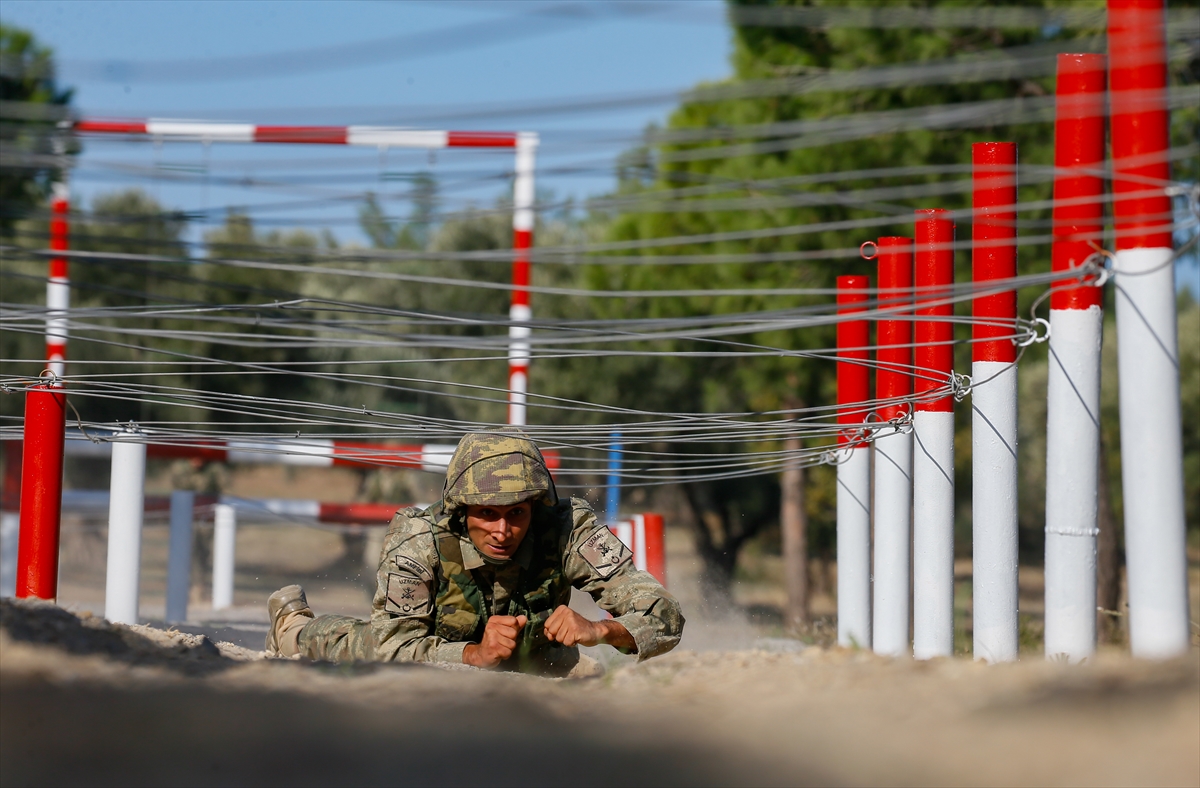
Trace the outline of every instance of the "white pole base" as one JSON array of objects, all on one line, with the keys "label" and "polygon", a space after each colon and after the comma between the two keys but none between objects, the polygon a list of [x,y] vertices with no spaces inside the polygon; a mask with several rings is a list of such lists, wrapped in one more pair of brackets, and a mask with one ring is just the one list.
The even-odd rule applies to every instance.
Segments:
[{"label": "white pole base", "polygon": [[1103,314],[1099,305],[1083,310],[1052,310],[1048,379],[1045,556],[1045,657],[1052,661],[1081,662],[1094,654],[1096,643],[1097,474],[1099,458],[1100,372]]},{"label": "white pole base", "polygon": [[173,623],[186,621],[191,584],[191,564],[193,529],[194,492],[177,490],[172,492],[170,500],[170,521],[166,608],[166,622]]},{"label": "white pole base", "polygon": [[954,616],[954,412],[917,411],[914,415],[913,504],[914,655],[918,660],[953,655]]},{"label": "white pole base", "polygon": [[143,521],[146,445],[119,437],[112,444],[111,480],[105,607],[105,618],[114,623],[133,625],[138,624],[140,559]]},{"label": "white pole base", "polygon": [[1115,259],[1122,472],[1131,645],[1134,656],[1148,658],[1169,658],[1187,653],[1190,640],[1187,587],[1186,536],[1183,500],[1182,446],[1177,331],[1172,250],[1168,248],[1119,250]]},{"label": "white pole base", "polygon": [[0,513],[0,597],[14,597],[16,589],[17,559],[19,540],[19,512],[14,512],[5,511]]},{"label": "white pole base", "polygon": [[838,452],[847,457],[837,468],[837,545],[838,643],[842,646],[868,649],[872,647],[871,616],[871,453],[869,445]]},{"label": "white pole base", "polygon": [[1017,365],[1003,362],[977,361],[972,365],[973,388],[972,392],[973,554],[973,656],[991,663],[1015,661],[1018,657],[1017,384]]},{"label": "white pole base", "polygon": [[236,529],[237,517],[235,508],[228,504],[219,504],[214,507],[214,527],[212,589],[212,607],[214,611],[231,607],[233,603],[235,559]]},{"label": "white pole base", "polygon": [[877,653],[892,656],[910,655],[909,622],[913,440],[911,433],[895,433],[875,439],[874,478],[874,585],[873,650]]}]

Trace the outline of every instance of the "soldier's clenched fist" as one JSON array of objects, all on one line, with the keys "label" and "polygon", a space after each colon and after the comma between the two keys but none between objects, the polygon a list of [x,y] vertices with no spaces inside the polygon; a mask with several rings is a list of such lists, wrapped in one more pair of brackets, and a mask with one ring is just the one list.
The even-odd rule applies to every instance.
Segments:
[{"label": "soldier's clenched fist", "polygon": [[549,640],[558,642],[566,646],[593,646],[604,643],[626,651],[636,651],[636,644],[626,628],[621,623],[612,620],[600,621],[590,621],[564,605],[560,605],[546,621],[544,630]]},{"label": "soldier's clenched fist", "polygon": [[517,616],[493,616],[488,619],[480,644],[469,644],[464,649],[462,659],[464,663],[482,668],[492,668],[511,656],[516,647],[517,639],[521,630],[527,622],[527,617],[523,615]]}]

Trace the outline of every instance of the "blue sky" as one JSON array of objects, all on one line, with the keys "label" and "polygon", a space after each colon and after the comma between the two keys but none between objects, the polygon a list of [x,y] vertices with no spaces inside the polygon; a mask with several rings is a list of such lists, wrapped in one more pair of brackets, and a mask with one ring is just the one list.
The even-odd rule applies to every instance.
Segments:
[{"label": "blue sky", "polygon": [[[2,20],[31,30],[56,52],[61,83],[76,87],[75,104],[84,117],[227,119],[266,123],[373,124],[442,128],[532,130],[543,134],[538,187],[579,199],[611,189],[614,156],[634,143],[647,124],[664,120],[677,91],[727,76],[730,37],[721,0],[686,2],[509,1],[477,2],[258,2],[253,0],[190,2],[61,2],[57,0],[3,0]],[[170,207],[212,211],[228,205],[260,206],[263,224],[330,226],[345,240],[362,239],[355,226],[356,196],[369,189],[398,196],[386,205],[399,216],[408,211],[402,196],[406,175],[427,168],[446,180],[446,208],[490,202],[507,189],[502,175],[511,165],[508,153],[404,153],[328,147],[179,143],[162,145],[89,140],[72,184],[73,194],[88,200],[97,193],[136,184],[147,188]],[[598,108],[562,110],[562,103],[604,100]],[[229,183],[247,176],[264,183],[248,190]]]}]

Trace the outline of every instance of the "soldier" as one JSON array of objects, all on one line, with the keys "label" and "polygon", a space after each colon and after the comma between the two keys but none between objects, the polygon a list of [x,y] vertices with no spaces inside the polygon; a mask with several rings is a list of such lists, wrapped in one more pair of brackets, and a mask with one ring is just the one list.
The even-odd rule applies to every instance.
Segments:
[{"label": "soldier", "polygon": [[[644,659],[669,651],[678,643],[684,622],[678,602],[649,574],[633,567],[630,551],[598,522],[589,504],[580,498],[559,499],[539,448],[517,429],[493,433],[470,433],[462,438],[449,464],[441,502],[426,509],[409,508],[395,514],[384,540],[370,622],[333,614],[315,617],[300,586],[288,586],[272,594],[268,602],[271,625],[265,648],[271,655],[337,661],[366,660],[455,663],[556,676],[567,675],[581,661],[577,646],[605,643]],[[590,622],[568,607],[572,586],[586,592],[614,618]]]}]

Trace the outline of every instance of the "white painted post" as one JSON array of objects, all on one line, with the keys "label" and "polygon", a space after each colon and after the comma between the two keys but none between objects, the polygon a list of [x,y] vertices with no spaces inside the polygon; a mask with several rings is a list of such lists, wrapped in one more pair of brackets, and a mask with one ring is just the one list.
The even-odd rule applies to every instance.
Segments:
[{"label": "white painted post", "polygon": [[19,537],[19,512],[2,511],[0,515],[0,597],[10,598],[15,596]]},{"label": "white painted post", "polygon": [[953,655],[954,619],[954,413],[940,410],[917,410],[914,416],[914,609],[913,633],[915,659],[925,659]]},{"label": "white painted post", "polygon": [[1134,248],[1116,252],[1116,298],[1121,441],[1131,645],[1135,657],[1166,658],[1186,653],[1189,647],[1189,627],[1185,521],[1183,500],[1182,441],[1174,272],[1170,248]]},{"label": "white painted post", "polygon": [[191,491],[176,490],[172,492],[170,500],[170,528],[165,621],[169,623],[186,621],[191,584],[191,552],[192,544],[195,494]]},{"label": "white painted post", "polygon": [[112,448],[105,610],[105,617],[113,623],[138,624],[139,584],[142,530],[143,524],[146,445],[136,440],[136,433],[126,431],[115,437]]},{"label": "white painted post", "polygon": [[1052,309],[1048,388],[1045,575],[1045,657],[1050,660],[1065,658],[1071,662],[1080,662],[1095,653],[1096,632],[1097,465],[1099,458],[1100,365],[1103,315],[1099,305],[1085,309]]},{"label": "white painted post", "polygon": [[910,652],[909,630],[911,529],[913,443],[911,431],[880,436],[875,440],[874,475],[874,591],[872,648],[877,653],[890,656],[907,656]]},{"label": "white painted post", "polygon": [[867,445],[841,450],[846,458],[837,467],[837,550],[838,644],[844,647],[872,648],[871,581],[871,449]]},{"label": "white painted post", "polygon": [[229,504],[217,504],[214,508],[214,540],[213,544],[212,605],[213,610],[225,609],[233,605],[236,532],[236,508]]},{"label": "white painted post", "polygon": [[[973,613],[974,657],[992,663],[1017,660],[1019,647],[1018,593],[1017,356],[1013,338],[1016,332],[1017,302],[1015,290],[1005,290],[976,297],[973,304],[972,427]],[[973,144],[973,280],[980,290],[996,280],[1009,280],[1017,275],[1016,182],[1017,152],[1015,143],[987,142]]]},{"label": "white painted post", "polygon": [[1168,86],[1164,1],[1108,0],[1113,215],[1117,250],[1113,268],[1115,273],[1123,488],[1131,648],[1136,657],[1167,658],[1187,653],[1190,641],[1182,457],[1180,386],[1172,242],[1173,206],[1164,188],[1170,184]]}]

